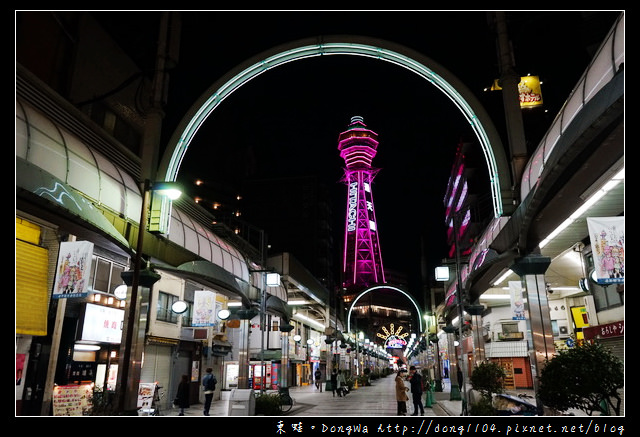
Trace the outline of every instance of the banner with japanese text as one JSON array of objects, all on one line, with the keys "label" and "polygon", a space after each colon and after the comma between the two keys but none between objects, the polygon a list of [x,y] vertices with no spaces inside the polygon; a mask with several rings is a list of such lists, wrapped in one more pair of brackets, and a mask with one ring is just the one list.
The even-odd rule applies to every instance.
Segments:
[{"label": "banner with japanese text", "polygon": [[61,242],[60,247],[56,271],[56,275],[52,297],[55,298],[64,298],[87,297],[88,291],[94,243],[87,241],[75,241],[73,242]]},{"label": "banner with japanese text", "polygon": [[600,284],[624,283],[624,263],[625,229],[624,216],[619,217],[588,217],[587,221],[592,250],[595,273],[595,280]]},{"label": "banner with japanese text", "polygon": [[525,311],[524,300],[522,290],[522,286],[521,282],[517,281],[509,281],[509,286],[512,316],[512,320],[525,320]]},{"label": "banner with japanese text", "polygon": [[215,326],[216,319],[215,316],[215,306],[216,296],[214,292],[206,290],[196,290],[194,293],[194,309],[192,321],[192,326],[204,327],[205,326]]}]

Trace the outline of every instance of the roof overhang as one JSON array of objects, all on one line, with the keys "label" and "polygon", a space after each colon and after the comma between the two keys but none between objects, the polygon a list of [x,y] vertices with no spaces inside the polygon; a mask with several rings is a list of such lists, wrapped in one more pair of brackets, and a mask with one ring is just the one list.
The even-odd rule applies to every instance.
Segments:
[{"label": "roof overhang", "polygon": [[37,207],[50,212],[57,216],[61,216],[77,225],[88,227],[128,253],[131,253],[132,248],[127,240],[114,226],[96,206],[70,186],[49,173],[19,157],[16,157],[16,197],[17,203],[22,199],[25,209],[32,210]]}]

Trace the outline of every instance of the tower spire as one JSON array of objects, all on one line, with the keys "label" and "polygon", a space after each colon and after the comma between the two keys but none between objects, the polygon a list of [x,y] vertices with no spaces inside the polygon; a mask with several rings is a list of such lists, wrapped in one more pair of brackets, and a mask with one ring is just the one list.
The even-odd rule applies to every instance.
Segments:
[{"label": "tower spire", "polygon": [[385,283],[384,273],[381,256],[372,190],[372,182],[380,169],[372,167],[372,161],[377,152],[378,140],[378,135],[366,127],[362,116],[353,116],[346,130],[339,135],[338,148],[341,158],[345,160],[344,176],[342,180],[347,186],[347,202],[345,228],[343,262],[343,286],[349,295],[350,289],[361,289],[371,285]]}]

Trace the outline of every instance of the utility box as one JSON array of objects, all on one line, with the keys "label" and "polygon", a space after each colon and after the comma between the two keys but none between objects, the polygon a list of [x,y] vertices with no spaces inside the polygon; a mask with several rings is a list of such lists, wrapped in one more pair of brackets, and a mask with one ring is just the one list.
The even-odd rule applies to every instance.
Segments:
[{"label": "utility box", "polygon": [[229,401],[228,412],[228,416],[251,416],[255,415],[255,395],[253,389],[232,389]]}]

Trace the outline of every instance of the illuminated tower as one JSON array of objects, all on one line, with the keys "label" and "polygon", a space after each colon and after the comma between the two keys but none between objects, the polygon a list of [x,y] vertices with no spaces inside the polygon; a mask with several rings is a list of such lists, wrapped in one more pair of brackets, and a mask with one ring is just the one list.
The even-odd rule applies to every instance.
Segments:
[{"label": "illuminated tower", "polygon": [[372,183],[379,170],[371,166],[372,161],[376,154],[378,145],[377,134],[367,128],[362,117],[353,116],[347,130],[339,135],[338,149],[346,164],[343,181],[348,186],[343,261],[343,286],[348,294],[371,285],[385,283],[372,191]]}]

